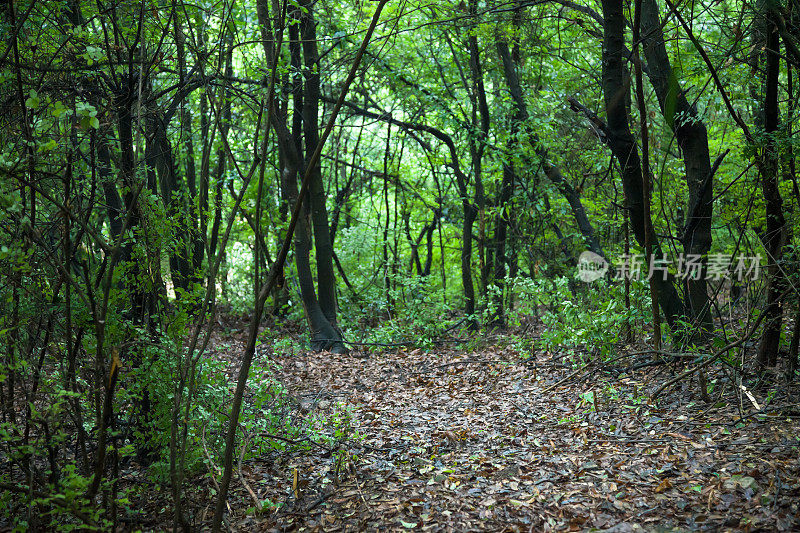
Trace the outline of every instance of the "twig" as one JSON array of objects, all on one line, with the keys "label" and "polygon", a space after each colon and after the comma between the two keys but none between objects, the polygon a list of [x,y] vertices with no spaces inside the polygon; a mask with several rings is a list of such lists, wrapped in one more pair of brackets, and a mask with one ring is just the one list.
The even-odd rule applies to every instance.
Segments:
[{"label": "twig", "polygon": [[209,472],[211,475],[211,479],[218,492],[219,490],[219,485],[214,475],[214,470],[216,467],[213,462],[213,461],[207,448],[205,437],[205,425],[201,432],[201,440],[203,448],[204,453],[208,461]]},{"label": "twig", "polygon": [[265,433],[261,433],[260,436],[278,440],[285,442],[289,444],[296,445],[306,441],[320,448],[329,453],[331,453],[335,448],[330,448],[323,445],[314,441],[309,437],[305,437],[301,439],[293,440],[282,436]]},{"label": "twig", "polygon": [[643,363],[639,363],[626,368],[621,371],[621,373],[630,373],[636,370],[649,367],[666,365],[670,361],[658,360],[654,360],[652,361],[648,361]]},{"label": "twig", "polygon": [[[213,461],[207,448],[205,437],[205,427],[204,425],[201,434],[201,439],[204,453],[208,461],[208,466],[212,481],[216,489],[219,495],[220,489],[219,484],[214,475],[214,469],[217,468]],[[230,503],[226,500],[225,502],[229,513],[233,513]]]},{"label": "twig", "polygon": [[242,470],[242,464],[244,455],[247,448],[248,440],[247,436],[245,433],[243,443],[238,462],[238,473],[240,481],[253,500],[257,511],[263,507],[262,503],[249,484],[245,479]]},{"label": "twig", "polygon": [[570,107],[573,111],[582,113],[589,121],[592,125],[592,127],[599,139],[604,144],[608,144],[608,140],[611,136],[608,126],[591,110],[579,102],[573,97],[569,97],[568,100]]},{"label": "twig", "polygon": [[363,494],[358,478],[358,474],[355,467],[352,462],[352,460],[350,460],[349,466],[354,478],[355,483],[360,497],[366,508],[369,509],[369,505]]},{"label": "twig", "polygon": [[557,382],[554,384],[544,389],[542,392],[545,393],[549,392],[555,388],[575,377],[594,365],[595,361],[593,360],[583,366]]},{"label": "twig", "polygon": [[281,510],[282,516],[303,516],[307,515],[326,500],[336,493],[336,489],[330,489],[323,492],[315,501],[308,505],[305,509],[299,510],[291,510],[285,509]]},{"label": "twig", "polygon": [[306,508],[303,514],[308,514],[312,510],[316,508],[328,498],[335,493],[335,490],[331,490],[324,493]]},{"label": "twig", "polygon": [[689,369],[661,385],[651,396],[652,400],[656,399],[663,391],[672,385],[682,380],[695,372],[703,369],[709,366],[725,353],[734,348],[738,347],[752,337],[766,314],[762,313],[753,324],[749,333],[736,341],[730,343],[716,352],[705,361]]}]

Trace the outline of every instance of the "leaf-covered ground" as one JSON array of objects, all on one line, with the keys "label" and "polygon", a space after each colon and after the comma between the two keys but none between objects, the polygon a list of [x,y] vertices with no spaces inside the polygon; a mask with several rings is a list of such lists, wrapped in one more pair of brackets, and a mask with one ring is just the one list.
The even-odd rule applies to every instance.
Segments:
[{"label": "leaf-covered ground", "polygon": [[451,347],[432,352],[400,349],[377,353],[274,355],[280,369],[277,375],[296,402],[296,417],[337,419],[349,412],[351,432],[343,447],[334,451],[315,446],[308,452],[248,461],[242,468],[255,497],[282,504],[279,508],[259,515],[243,516],[242,510],[253,501],[241,484],[234,483],[231,501],[240,501],[242,508],[232,506],[231,529],[240,531],[297,530],[324,531],[387,530],[463,531],[468,530],[516,531],[579,530],[648,531],[800,530],[798,440],[800,432],[790,396],[776,395],[765,406],[766,392],[751,392],[763,415],[755,416],[754,402],[744,396],[741,412],[730,387],[720,375],[711,405],[695,397],[696,382],[679,385],[657,402],[648,402],[648,393],[681,369],[659,364],[620,374],[649,355],[632,356],[608,368],[589,367],[579,372],[548,353],[525,360],[500,340],[497,347],[468,352]]}]

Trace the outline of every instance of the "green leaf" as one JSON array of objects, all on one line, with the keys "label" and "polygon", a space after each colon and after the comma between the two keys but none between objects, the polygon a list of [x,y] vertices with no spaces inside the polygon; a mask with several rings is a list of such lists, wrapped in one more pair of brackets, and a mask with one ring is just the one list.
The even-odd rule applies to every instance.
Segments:
[{"label": "green leaf", "polygon": [[42,144],[38,147],[37,152],[44,152],[51,151],[58,147],[57,146],[56,140],[52,139],[46,143]]},{"label": "green leaf", "polygon": [[40,104],[40,99],[37,92],[32,89],[29,92],[29,98],[25,102],[25,107],[32,109],[37,109]]},{"label": "green leaf", "polygon": [[51,115],[55,118],[59,118],[64,115],[68,116],[71,112],[70,108],[65,107],[61,101],[56,101],[51,107],[50,111]]},{"label": "green leaf", "polygon": [[86,53],[82,55],[86,58],[88,66],[92,66],[96,62],[98,62],[104,57],[102,49],[98,47],[89,45],[86,49]]}]

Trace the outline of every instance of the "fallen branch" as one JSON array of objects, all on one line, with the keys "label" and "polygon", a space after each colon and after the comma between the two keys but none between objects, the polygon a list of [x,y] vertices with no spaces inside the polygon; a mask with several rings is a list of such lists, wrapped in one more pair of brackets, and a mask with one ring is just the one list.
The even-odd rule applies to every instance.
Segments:
[{"label": "fallen branch", "polygon": [[201,432],[201,441],[204,453],[205,456],[208,462],[208,467],[211,479],[214,486],[218,493],[219,491],[219,485],[217,480],[214,474],[214,470],[217,468],[213,461],[207,448],[205,437],[205,425]]},{"label": "fallen branch", "polygon": [[703,369],[709,366],[721,357],[725,353],[739,346],[748,340],[753,336],[765,315],[763,312],[754,323],[749,333],[736,341],[730,343],[716,352],[705,361],[689,369],[661,385],[651,396],[651,400],[655,400],[664,390],[694,373]]},{"label": "fallen branch", "polygon": [[579,375],[586,370],[595,364],[594,359],[583,366],[557,382],[554,384],[546,388],[541,392],[546,393],[551,391],[562,384]]},{"label": "fallen branch", "polygon": [[239,457],[238,464],[238,474],[240,481],[248,493],[255,503],[255,507],[257,511],[264,507],[262,503],[247,481],[246,481],[242,472],[242,464],[244,455],[247,448],[248,441],[246,434],[244,440]]}]

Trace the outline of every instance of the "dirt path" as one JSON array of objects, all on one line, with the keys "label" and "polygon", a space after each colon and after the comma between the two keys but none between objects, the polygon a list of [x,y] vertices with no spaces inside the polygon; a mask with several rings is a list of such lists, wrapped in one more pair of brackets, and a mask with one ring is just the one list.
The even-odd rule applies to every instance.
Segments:
[{"label": "dirt path", "polygon": [[[522,531],[608,529],[615,531],[716,530],[799,530],[798,421],[783,413],[736,428],[737,410],[710,408],[683,389],[654,407],[643,394],[649,387],[643,374],[602,383],[598,374],[553,387],[572,371],[550,361],[522,361],[512,350],[492,349],[480,353],[399,351],[367,356],[301,355],[277,359],[282,368],[278,375],[306,417],[329,417],[334,412],[350,412],[352,432],[347,448],[331,454],[322,449],[269,468],[283,480],[263,492],[285,506],[267,516],[241,521],[238,529],[300,529],[331,531],[423,529],[437,531],[493,530]],[[297,493],[292,477],[297,470]]]}]

